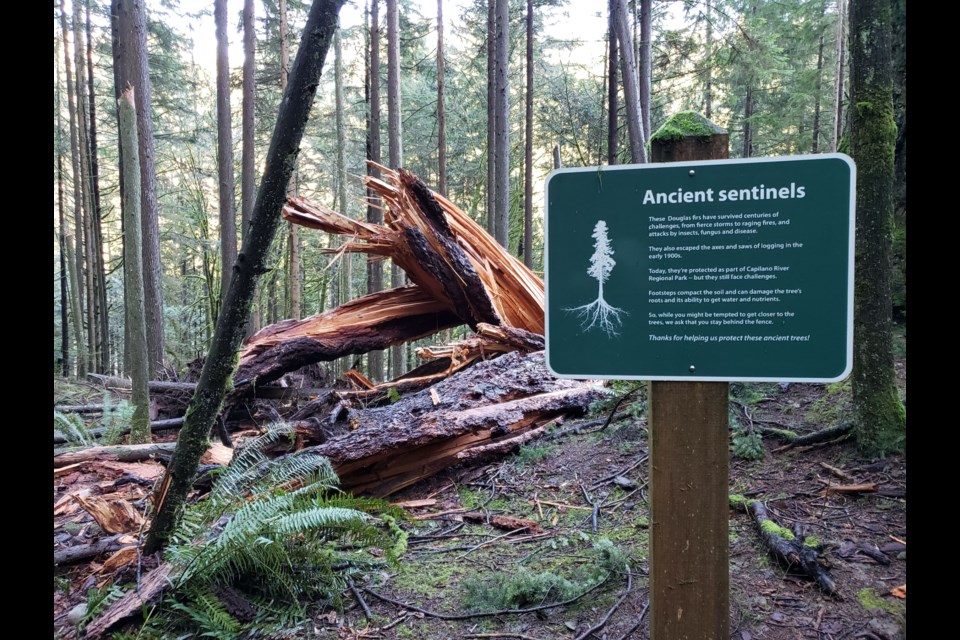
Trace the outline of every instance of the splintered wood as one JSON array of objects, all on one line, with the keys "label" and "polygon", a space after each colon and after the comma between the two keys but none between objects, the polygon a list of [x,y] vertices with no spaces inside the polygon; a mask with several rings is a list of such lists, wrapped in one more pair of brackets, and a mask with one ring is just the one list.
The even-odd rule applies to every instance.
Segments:
[{"label": "splintered wood", "polygon": [[291,197],[282,214],[291,222],[333,234],[351,236],[336,252],[369,254],[378,259],[389,258],[404,270],[413,284],[364,296],[330,311],[299,321],[289,320],[268,327],[251,337],[244,346],[235,378],[237,386],[263,384],[308,364],[376,350],[436,333],[441,330],[466,323],[477,332],[485,324],[490,335],[500,331],[501,342],[519,335],[544,334],[544,287],[541,279],[489,236],[484,229],[444,197],[431,191],[418,177],[403,169],[393,171],[380,166],[384,179],[365,178],[366,185],[380,196],[385,204],[383,225],[358,221],[299,197]]}]

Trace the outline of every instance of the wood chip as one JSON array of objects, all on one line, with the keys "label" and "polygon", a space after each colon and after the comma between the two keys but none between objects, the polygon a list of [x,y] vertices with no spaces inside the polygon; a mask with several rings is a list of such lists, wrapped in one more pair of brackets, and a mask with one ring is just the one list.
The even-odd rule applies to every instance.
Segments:
[{"label": "wood chip", "polygon": [[102,574],[116,570],[136,560],[137,556],[137,550],[136,546],[128,546],[117,551],[106,560],[98,573]]},{"label": "wood chip", "polygon": [[430,394],[432,401],[435,406],[440,404],[441,400],[435,388],[430,388]]},{"label": "wood chip", "polygon": [[75,498],[104,531],[113,534],[137,532],[142,525],[143,521],[141,517],[128,502],[121,500],[108,502],[101,497],[97,496],[76,494]]},{"label": "wood chip", "polygon": [[891,595],[898,598],[902,599],[906,599],[906,584],[900,585],[902,586],[895,587],[890,590]]},{"label": "wood chip", "polygon": [[426,507],[435,505],[438,501],[435,499],[421,499],[417,500],[412,500],[396,502],[390,503],[392,504],[407,509]]},{"label": "wood chip", "polygon": [[877,483],[863,483],[865,484],[843,485],[829,485],[826,489],[823,495],[851,493],[873,493],[877,491],[878,487]]}]

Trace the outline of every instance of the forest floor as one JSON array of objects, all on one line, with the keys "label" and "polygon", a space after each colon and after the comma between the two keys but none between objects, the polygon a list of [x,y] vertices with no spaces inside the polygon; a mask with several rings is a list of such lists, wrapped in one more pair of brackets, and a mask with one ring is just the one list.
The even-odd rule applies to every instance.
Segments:
[{"label": "forest floor", "polygon": [[[292,637],[448,640],[456,638],[509,638],[547,640],[557,638],[648,638],[648,436],[642,392],[627,419],[572,432],[573,420],[558,428],[567,434],[530,443],[515,454],[487,465],[455,467],[390,497],[392,501],[435,500],[428,507],[409,509],[409,548],[397,565],[369,575],[360,592],[370,612],[369,618],[354,597],[348,595],[346,611],[323,611],[299,629],[291,629]],[[747,438],[731,449],[729,492],[763,501],[779,524],[821,540],[823,559],[839,593],[827,596],[805,578],[790,574],[768,557],[753,519],[742,511],[730,510],[730,627],[732,640],[854,640],[899,640],[906,637],[906,455],[870,460],[859,455],[851,438],[805,447],[785,448],[776,438],[765,436],[759,449]],[[730,417],[733,437],[759,425],[787,429],[801,435],[844,423],[850,418],[850,387],[849,382],[833,384],[731,383]],[[57,571],[54,587],[55,636],[70,637],[64,615],[95,582],[88,564]],[[473,610],[535,607],[546,592],[577,595],[604,576],[611,549],[619,550],[632,570],[629,593],[625,574],[614,573],[569,604],[527,613],[465,617]],[[510,532],[462,521],[464,510],[535,520],[541,532]],[[72,529],[55,524],[55,548],[70,535],[86,535],[82,512],[72,511]],[[827,493],[827,485],[876,483],[881,491],[870,493]],[[898,337],[897,376],[903,395],[906,389],[905,332]],[[587,633],[623,598],[601,630]],[[594,511],[585,494],[600,505],[594,525]],[[513,606],[498,607],[507,597]]]}]

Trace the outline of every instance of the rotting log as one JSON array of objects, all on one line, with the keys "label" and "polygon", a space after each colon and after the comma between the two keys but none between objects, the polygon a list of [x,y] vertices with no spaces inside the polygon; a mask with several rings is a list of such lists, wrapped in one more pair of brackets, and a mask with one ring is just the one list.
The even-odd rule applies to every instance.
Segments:
[{"label": "rotting log", "polygon": [[72,546],[55,551],[53,562],[54,566],[69,564],[95,557],[104,553],[116,551],[122,548],[136,545],[137,541],[133,536],[117,534],[92,543]]},{"label": "rotting log", "polygon": [[782,566],[789,571],[801,574],[816,583],[823,593],[833,596],[837,595],[835,583],[820,563],[820,554],[816,546],[806,543],[793,532],[776,524],[764,503],[758,500],[751,500],[739,503],[753,518],[759,530],[762,541],[769,554]]},{"label": "rotting log", "polygon": [[[183,423],[183,417],[161,420],[151,421],[150,426],[151,431],[159,431],[164,430],[177,429],[181,427]],[[87,430],[87,434],[92,437],[97,438],[102,437],[109,430],[106,428],[94,428]],[[61,433],[54,432],[53,440],[53,444],[64,444],[68,442],[68,438]],[[129,425],[116,430],[116,434],[121,435],[129,433],[130,429]]]},{"label": "rotting log", "polygon": [[344,489],[382,497],[395,492],[423,478],[463,461],[462,453],[476,447],[509,440],[562,416],[583,413],[603,392],[597,384],[555,379],[546,368],[542,351],[524,355],[513,352],[485,362],[387,406],[351,411],[341,422],[356,428],[307,450],[330,458]]},{"label": "rotting log", "polygon": [[[55,468],[77,463],[98,460],[104,460],[126,462],[134,462],[154,458],[169,459],[175,449],[176,443],[159,443],[92,447],[75,451],[67,452],[55,455],[53,460]],[[224,465],[228,463],[232,455],[232,451],[221,445],[215,444],[202,455],[201,460],[205,462]]]}]

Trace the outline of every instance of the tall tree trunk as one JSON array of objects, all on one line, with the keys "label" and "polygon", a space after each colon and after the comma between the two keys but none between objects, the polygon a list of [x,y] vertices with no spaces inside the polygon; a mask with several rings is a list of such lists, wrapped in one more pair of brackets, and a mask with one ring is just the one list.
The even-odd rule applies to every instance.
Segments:
[{"label": "tall tree trunk", "polygon": [[225,302],[237,257],[237,238],[235,208],[235,194],[232,137],[232,118],[231,114],[227,24],[228,0],[214,0],[214,11],[216,30],[217,52],[216,92],[218,143],[217,147],[219,194],[219,210],[221,253],[221,307]]},{"label": "tall tree trunk", "polygon": [[[370,20],[368,53],[369,57],[368,78],[369,118],[367,129],[367,157],[374,162],[382,163],[380,128],[381,124],[380,103],[380,49],[379,0],[372,0]],[[368,258],[366,262],[367,268],[367,294],[383,290],[383,261]],[[375,382],[383,379],[383,350],[368,353],[368,375]],[[368,222],[377,224],[382,223],[383,217],[379,198],[373,190],[368,188],[367,193],[369,203],[366,216]],[[380,172],[376,167],[368,166],[367,171],[371,177],[380,177]]]},{"label": "tall tree trunk", "polygon": [[243,150],[241,162],[241,239],[248,231],[256,192],[255,181],[255,98],[256,94],[255,81],[255,43],[256,39],[253,0],[244,0],[243,15],[243,46],[244,50],[242,112],[242,138]]},{"label": "tall tree trunk", "polygon": [[747,88],[744,102],[743,125],[743,137],[742,158],[748,158],[752,156],[753,143],[752,139],[753,133],[752,123],[754,92],[752,82]]},{"label": "tall tree trunk", "polygon": [[88,369],[89,358],[83,326],[84,302],[83,291],[79,284],[83,279],[84,268],[83,249],[83,200],[81,188],[80,155],[77,127],[77,110],[74,96],[73,71],[73,64],[70,54],[68,23],[64,0],[60,0],[60,17],[64,48],[64,59],[68,99],[68,107],[72,172],[74,198],[74,273],[77,282],[71,282],[77,303],[75,317],[75,335],[77,346],[77,377],[85,377]]},{"label": "tall tree trunk", "polygon": [[845,43],[846,35],[845,25],[847,0],[837,0],[837,52],[836,57],[837,63],[835,89],[835,101],[832,144],[832,151],[837,152],[842,132],[843,98],[845,62],[844,60],[846,49]]},{"label": "tall tree trunk", "polygon": [[906,89],[907,85],[906,52],[906,19],[905,0],[892,0],[892,60],[894,83],[894,114],[897,131],[894,172],[895,176],[894,203],[894,222],[899,227],[905,223],[906,205]]},{"label": "tall tree trunk", "polygon": [[813,117],[812,136],[811,153],[815,154],[819,152],[820,122],[821,102],[823,57],[824,37],[821,32],[819,39],[817,62],[816,68],[817,72],[817,84],[815,94],[814,112]]},{"label": "tall tree trunk", "polygon": [[159,225],[154,154],[153,118],[151,109],[152,95],[147,52],[147,24],[144,0],[118,0],[118,32],[120,40],[121,74],[119,86],[121,90],[128,84],[135,87],[140,168],[141,227],[143,247],[144,295],[150,372],[153,377],[163,365],[164,341],[163,301],[161,271]]},{"label": "tall tree trunk", "polygon": [[311,8],[290,76],[289,84],[282,100],[255,203],[250,232],[245,237],[241,256],[218,321],[210,352],[206,358],[196,392],[187,410],[174,455],[158,491],[157,510],[145,546],[145,553],[152,553],[163,546],[177,527],[203,452],[207,449],[211,430],[219,413],[237,363],[237,356],[259,277],[266,269],[269,250],[280,222],[280,210],[285,201],[287,189],[320,76],[325,55],[329,47],[343,0],[315,0]]},{"label": "tall tree trunk", "polygon": [[[343,62],[341,29],[338,25],[334,35],[335,116],[337,137],[336,146],[336,154],[337,166],[336,176],[337,210],[344,215],[348,215],[346,162],[345,157],[346,135],[344,93]],[[343,304],[351,300],[352,266],[354,254],[350,253],[344,253],[339,256],[339,295],[338,304]],[[350,357],[340,359],[339,370],[344,372],[350,369]],[[345,240],[339,236],[330,238],[336,245],[341,245]]]},{"label": "tall tree trunk", "polygon": [[148,384],[150,377],[146,330],[141,225],[139,219],[140,205],[139,158],[134,90],[131,86],[125,90],[119,102],[120,132],[120,141],[126,166],[125,175],[127,182],[124,189],[126,201],[123,211],[126,218],[124,241],[124,265],[126,286],[125,293],[125,321],[130,327],[132,396],[134,411],[131,421],[130,443],[149,443],[151,439]]},{"label": "tall tree trunk", "polygon": [[92,55],[92,42],[90,12],[91,0],[85,0],[86,55],[89,108],[89,138],[91,175],[90,180],[92,196],[92,226],[94,242],[97,249],[96,256],[95,282],[98,298],[98,309],[100,356],[104,372],[109,368],[110,352],[109,310],[106,291],[106,276],[103,252],[102,213],[100,198],[99,179],[99,171],[94,74]]},{"label": "tall tree trunk", "polygon": [[704,104],[704,114],[707,119],[712,119],[712,79],[713,57],[713,40],[712,7],[711,0],[705,0],[705,27],[706,31],[705,38],[705,63],[706,67],[704,73],[704,92],[703,96]]},{"label": "tall tree trunk", "polygon": [[496,187],[495,210],[495,238],[506,249],[509,244],[509,172],[510,168],[509,145],[509,86],[508,82],[509,62],[509,0],[497,0],[496,33],[495,105],[496,117],[495,144],[495,181]]},{"label": "tall tree trunk", "polygon": [[525,116],[524,205],[524,246],[523,259],[526,266],[532,269],[533,265],[532,240],[533,208],[533,169],[532,165],[533,137],[533,7],[532,0],[527,0],[526,31],[526,79]]},{"label": "tall tree trunk", "polygon": [[[255,179],[256,148],[255,143],[255,100],[256,96],[255,77],[255,45],[256,41],[254,0],[244,0],[242,18],[244,59],[242,75],[242,142],[241,173],[241,221],[240,238],[248,232],[256,192]],[[257,330],[256,311],[253,311],[248,320],[246,332],[250,336]]]},{"label": "tall tree trunk", "polygon": [[84,32],[81,15],[82,7],[79,2],[75,0],[73,8],[74,56],[76,78],[77,120],[78,141],[80,160],[81,193],[84,213],[83,219],[84,244],[87,249],[86,256],[85,280],[87,307],[87,342],[89,346],[88,368],[93,371],[101,372],[99,334],[99,304],[100,300],[96,280],[98,248],[93,234],[93,202],[90,157],[88,107],[85,53],[85,49],[82,36]]},{"label": "tall tree trunk", "polygon": [[619,117],[618,119],[619,105],[618,75],[617,68],[619,63],[618,40],[615,28],[615,7],[614,0],[609,0],[609,25],[608,30],[609,50],[607,88],[608,100],[607,161],[610,166],[618,163]]},{"label": "tall tree trunk", "polygon": [[[294,319],[301,319],[303,306],[302,299],[302,287],[299,230],[297,225],[287,223],[288,279],[290,311],[290,317]],[[279,0],[279,27],[281,58],[281,91],[285,94],[288,81],[289,69],[289,43],[287,9],[287,0]],[[292,181],[288,186],[288,196],[294,191]],[[273,287],[275,292],[275,282],[271,280]]]},{"label": "tall tree trunk", "polygon": [[55,95],[57,167],[56,171],[57,189],[58,223],[59,268],[61,331],[61,371],[64,378],[69,377],[71,369],[70,358],[69,306],[71,302],[70,293],[68,289],[67,245],[68,231],[67,233],[64,197],[62,158],[63,154],[59,62],[59,55],[56,50],[60,43],[55,41]]},{"label": "tall tree trunk", "polygon": [[496,58],[497,52],[495,44],[496,40],[496,0],[487,0],[487,35],[486,39],[487,59],[487,176],[486,203],[486,226],[488,233],[492,236],[496,237],[496,220],[495,207],[497,186],[496,181],[496,144],[495,133],[497,129],[496,118]]},{"label": "tall tree trunk", "polygon": [[903,446],[905,434],[905,410],[899,398],[896,383],[892,343],[890,278],[892,246],[894,155],[896,136],[893,103],[893,79],[891,59],[891,0],[857,0],[850,3],[850,52],[851,58],[850,103],[851,107],[850,132],[851,153],[857,165],[857,203],[856,228],[854,362],[852,381],[855,415],[855,432],[859,448],[867,455],[884,455]]},{"label": "tall tree trunk", "polygon": [[631,163],[643,163],[647,162],[646,147],[646,140],[640,108],[640,102],[637,77],[637,67],[635,57],[635,48],[630,38],[629,21],[625,0],[613,0],[615,17],[614,23],[617,36],[620,44],[621,74],[623,82],[626,108],[626,117],[630,141]]},{"label": "tall tree trunk", "polygon": [[[388,97],[388,140],[389,166],[394,169],[401,167],[403,163],[399,55],[399,14],[396,0],[387,0]],[[391,374],[395,379],[405,371],[405,353],[404,345],[391,346]],[[405,280],[401,271],[396,264],[391,263],[391,283],[393,287],[402,286]]]},{"label": "tall tree trunk", "polygon": [[438,185],[439,193],[445,196],[447,195],[447,171],[445,111],[445,84],[443,26],[443,0],[437,0],[437,94],[438,98],[437,105],[438,137]]},{"label": "tall tree trunk", "polygon": [[640,35],[638,48],[640,53],[638,64],[639,99],[644,136],[645,141],[651,133],[651,90],[652,68],[652,15],[651,0],[640,0]]},{"label": "tall tree trunk", "polygon": [[[125,75],[123,68],[124,62],[129,54],[123,53],[123,47],[126,43],[120,34],[120,14],[124,9],[121,5],[121,0],[111,0],[110,17],[114,88],[114,100],[119,100],[124,88],[123,79]],[[121,237],[123,232],[123,218],[122,214],[124,190],[123,185],[124,180],[122,150],[118,144],[118,160],[117,164],[118,176],[118,190],[120,198],[120,211]],[[128,371],[130,367],[129,356],[129,330],[124,321],[121,371]],[[115,109],[117,130],[119,133],[119,110]],[[125,289],[125,280],[123,284]]]}]

